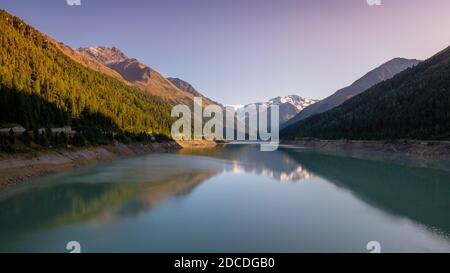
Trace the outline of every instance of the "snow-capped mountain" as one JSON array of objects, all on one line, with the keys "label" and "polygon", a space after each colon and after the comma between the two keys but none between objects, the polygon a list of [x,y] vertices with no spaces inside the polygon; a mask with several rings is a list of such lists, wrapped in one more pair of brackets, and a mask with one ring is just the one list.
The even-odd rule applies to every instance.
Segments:
[{"label": "snow-capped mountain", "polygon": [[121,50],[115,47],[110,48],[103,46],[98,46],[96,47],[79,48],[78,51],[79,52],[85,55],[89,56],[106,65],[113,63],[121,62],[127,60],[128,58]]},{"label": "snow-capped mountain", "polygon": [[280,112],[280,126],[296,115],[301,111],[307,107],[317,102],[318,100],[304,98],[300,96],[296,95],[290,95],[286,96],[280,96],[269,100],[265,102],[260,102],[252,103],[239,107],[235,107],[238,114],[246,109],[246,107],[252,106],[256,106],[258,108],[261,106],[269,109],[273,105],[278,105]]},{"label": "snow-capped mountain", "polygon": [[268,101],[263,103],[256,103],[259,105],[263,105],[269,107],[272,105],[280,105],[289,104],[293,106],[300,111],[309,106],[317,102],[317,100],[304,98],[297,95],[290,95],[286,96],[279,96]]},{"label": "snow-capped mountain", "polygon": [[261,106],[269,108],[273,105],[279,105],[280,121],[280,125],[286,122],[290,119],[296,115],[305,108],[317,102],[317,100],[305,98],[297,95],[288,95],[286,96],[280,96],[271,99],[265,102],[261,102],[248,104],[237,110],[238,111],[244,111],[245,107],[249,106],[254,105],[258,107]]}]

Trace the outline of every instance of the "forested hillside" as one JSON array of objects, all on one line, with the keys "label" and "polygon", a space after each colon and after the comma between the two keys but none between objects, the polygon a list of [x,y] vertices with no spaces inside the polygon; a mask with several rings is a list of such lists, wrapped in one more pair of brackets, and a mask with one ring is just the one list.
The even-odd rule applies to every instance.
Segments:
[{"label": "forested hillside", "polygon": [[72,125],[73,127],[91,125],[105,130],[116,131],[121,130],[132,133],[159,133],[168,134],[170,130],[171,119],[169,106],[161,100],[105,74],[92,70],[73,60],[59,49],[52,40],[19,19],[0,9],[0,124],[17,123],[28,129],[44,127]]},{"label": "forested hillside", "polygon": [[414,67],[410,68],[391,79],[383,82],[352,98],[340,106],[326,112],[312,116],[284,129],[281,133],[281,137],[288,139],[300,137],[314,137],[326,139],[438,139],[450,139],[450,47]]}]

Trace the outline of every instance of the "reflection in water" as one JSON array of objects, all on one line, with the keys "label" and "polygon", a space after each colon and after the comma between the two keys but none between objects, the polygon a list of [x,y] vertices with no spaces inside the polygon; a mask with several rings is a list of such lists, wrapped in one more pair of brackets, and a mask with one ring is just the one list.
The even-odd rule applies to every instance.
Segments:
[{"label": "reflection in water", "polygon": [[[49,183],[45,186],[46,178],[41,181],[45,185],[19,191],[12,194],[4,193],[4,198],[0,198],[0,238],[6,238],[12,235],[17,236],[21,234],[38,230],[58,227],[85,221],[98,224],[115,221],[117,217],[124,217],[137,216],[156,206],[160,203],[169,198],[186,195],[190,193],[197,185],[220,172],[220,168],[216,167],[212,169],[186,169],[179,173],[175,170],[170,175],[166,174],[150,175],[143,182],[127,180],[121,175],[109,182],[110,176],[106,177],[104,182],[101,178],[102,173],[98,174],[95,170],[84,177],[82,175],[76,176],[73,183]],[[127,173],[126,169],[118,167],[123,173]],[[78,177],[83,177],[83,182],[78,182]],[[138,163],[141,167],[143,162],[134,162]]]},{"label": "reflection in water", "polygon": [[286,183],[294,183],[303,182],[307,180],[312,177],[312,173],[308,171],[301,166],[300,165],[296,167],[292,170],[286,171],[276,170],[270,169],[260,165],[256,164],[244,164],[237,161],[233,161],[233,164],[231,172],[235,174],[244,173],[248,173],[256,175],[261,175],[267,177],[273,178],[281,182]]},{"label": "reflection in water", "polygon": [[[238,159],[233,161],[233,172],[258,174],[276,179],[282,182],[298,182],[308,180],[315,174],[338,186],[350,191],[364,201],[383,210],[399,216],[406,217],[424,224],[432,230],[437,230],[448,236],[450,232],[450,170],[441,170],[400,164],[398,160],[394,162],[377,160],[366,160],[334,155],[326,155],[306,150],[290,149],[281,149],[275,153],[262,153],[250,146],[232,146],[224,150],[215,148],[196,150],[184,150],[180,153],[186,153],[230,159]],[[403,162],[410,163],[408,159]]]},{"label": "reflection in water", "polygon": [[226,149],[218,148],[214,148],[186,150],[181,150],[178,154],[189,154],[207,156],[229,160],[232,162],[232,167],[230,171],[236,174],[241,173],[248,173],[256,175],[260,175],[272,178],[284,183],[295,183],[304,182],[312,177],[313,175],[310,171],[304,168],[300,163],[293,160],[286,154],[278,152],[267,152],[263,153],[251,146],[228,145]]},{"label": "reflection in water", "polygon": [[314,153],[305,153],[288,151],[287,154],[306,168],[340,187],[347,189],[364,201],[383,210],[399,216],[408,218],[426,225],[429,229],[437,229],[446,234],[450,234],[450,173],[445,170],[430,169],[393,164],[389,162],[364,160]]},{"label": "reflection in water", "polygon": [[366,242],[376,239],[383,242],[384,249],[396,251],[450,251],[448,236],[450,232],[450,173],[446,170],[415,167],[384,161],[373,161],[321,154],[303,150],[282,149],[276,152],[260,152],[257,147],[232,145],[222,148],[183,150],[175,154],[158,154],[116,161],[45,178],[0,193],[0,251],[65,251],[59,248],[66,240],[79,238],[92,243],[83,248],[92,251],[213,251],[217,252],[226,251],[365,251]]}]

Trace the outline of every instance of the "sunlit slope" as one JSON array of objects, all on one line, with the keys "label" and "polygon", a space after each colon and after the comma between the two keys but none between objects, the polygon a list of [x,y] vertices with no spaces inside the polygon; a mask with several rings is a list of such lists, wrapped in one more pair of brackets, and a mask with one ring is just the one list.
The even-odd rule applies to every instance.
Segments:
[{"label": "sunlit slope", "polygon": [[132,132],[169,133],[171,121],[169,105],[159,99],[148,94],[137,88],[125,83],[112,70],[103,72],[101,66],[98,71],[90,69],[83,64],[74,60],[75,57],[68,56],[62,45],[58,45],[51,39],[25,23],[19,18],[12,16],[1,9],[0,18],[0,123],[17,123],[30,129],[45,126],[53,126],[72,125],[74,120],[85,120],[100,127],[116,128]]}]

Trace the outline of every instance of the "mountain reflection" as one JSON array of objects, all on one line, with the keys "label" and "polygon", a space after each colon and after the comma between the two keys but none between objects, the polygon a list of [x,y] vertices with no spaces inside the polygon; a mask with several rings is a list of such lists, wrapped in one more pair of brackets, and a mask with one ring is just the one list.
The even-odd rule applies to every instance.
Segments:
[{"label": "mountain reflection", "polygon": [[285,171],[277,170],[266,168],[263,166],[255,164],[251,164],[251,165],[243,163],[237,161],[233,161],[232,164],[231,172],[235,174],[244,173],[249,173],[255,175],[261,175],[267,177],[273,178],[283,183],[297,183],[304,182],[312,177],[312,173],[302,167],[303,166],[297,165],[293,170]]},{"label": "mountain reflection", "polygon": [[438,230],[448,235],[450,234],[450,173],[446,170],[434,169],[397,164],[387,161],[366,160],[308,152],[282,151],[288,155],[299,164],[337,186],[348,190],[363,201],[388,213],[410,219],[426,225],[429,229]]},{"label": "mountain reflection", "polygon": [[351,192],[361,200],[390,214],[405,217],[426,225],[430,229],[437,230],[450,235],[450,218],[447,214],[450,210],[450,171],[442,169],[435,169],[418,166],[410,166],[408,160],[403,164],[389,160],[367,160],[335,155],[327,155],[303,150],[280,149],[275,152],[260,152],[256,146],[247,146],[229,145],[225,149],[216,148],[197,150],[185,150],[180,152],[184,154],[193,154],[231,160],[232,165],[228,171],[235,173],[249,173],[273,178],[281,182],[290,183],[304,182],[314,176],[318,176],[339,187]]},{"label": "mountain reflection", "polygon": [[[285,153],[263,153],[251,146],[232,146],[224,149],[220,148],[191,150],[184,150],[179,153],[186,156],[180,157],[176,155],[162,160],[156,157],[149,161],[128,161],[128,168],[119,164],[100,170],[94,169],[86,173],[55,179],[48,185],[32,187],[8,194],[3,194],[0,198],[0,238],[11,233],[27,232],[84,222],[99,224],[116,221],[118,217],[136,217],[147,212],[168,199],[188,194],[200,184],[214,176],[223,172],[240,173],[247,173],[269,177],[284,183],[295,183],[306,181],[314,175]],[[224,161],[220,164],[212,164],[210,160],[201,159],[198,155],[211,157]],[[191,155],[196,155],[194,161]]]},{"label": "mountain reflection", "polygon": [[45,187],[39,187],[17,193],[0,199],[0,238],[6,238],[11,234],[34,232],[39,229],[62,226],[80,222],[89,222],[96,224],[115,221],[117,217],[124,217],[137,216],[157,206],[167,199],[185,195],[189,193],[201,183],[220,172],[220,169],[214,170],[186,171],[186,173],[173,175],[166,178],[152,181],[133,183],[127,181],[110,183],[70,183],[56,184]]},{"label": "mountain reflection", "polygon": [[288,154],[280,152],[261,152],[255,146],[249,145],[227,145],[226,148],[222,148],[218,147],[214,148],[202,149],[182,150],[178,153],[186,155],[197,155],[223,159],[231,161],[231,167],[226,168],[224,171],[228,171],[237,174],[242,173],[246,173],[268,177],[275,179],[283,183],[300,183],[308,180],[314,175],[311,171],[306,169],[298,162],[292,159]]},{"label": "mountain reflection", "polygon": [[[176,154],[158,154],[119,161],[78,172],[54,176],[0,195],[0,253],[3,245],[35,236],[40,237],[40,233],[65,227],[69,230],[77,226],[113,226],[134,219],[143,219],[150,213],[166,208],[162,204],[171,204],[170,199],[185,198],[192,201],[202,195],[209,197],[199,202],[185,215],[176,206],[169,209],[168,219],[184,219],[184,223],[191,224],[190,232],[200,227],[189,221],[189,213],[194,213],[207,204],[207,210],[199,212],[208,216],[206,223],[224,220],[223,224],[214,228],[224,228],[223,232],[228,232],[227,224],[237,218],[244,222],[251,216],[263,221],[257,215],[266,215],[269,208],[256,197],[263,193],[265,198],[274,198],[282,204],[285,197],[289,202],[275,209],[274,217],[282,218],[291,209],[303,217],[311,219],[313,213],[320,213],[323,195],[313,192],[327,187],[331,182],[333,190],[339,189],[338,194],[349,192],[360,201],[396,219],[408,219],[425,227],[433,233],[448,236],[450,232],[450,197],[450,171],[398,164],[388,161],[365,160],[339,156],[327,155],[306,151],[280,149],[275,152],[260,152],[256,146],[231,146],[223,148],[184,150]],[[259,176],[269,177],[282,183],[299,183],[313,181],[324,181],[309,188],[308,198],[299,198],[306,187],[285,187],[273,182],[259,188]],[[170,228],[174,235],[184,231],[175,225],[154,228],[162,234]],[[221,185],[220,175],[226,173],[235,174],[232,180]],[[289,217],[286,221],[287,228],[296,223],[301,228],[305,223],[295,221],[295,217]],[[242,186],[245,194],[227,191]],[[208,185],[201,191],[191,194],[203,184]],[[259,192],[249,199],[247,192]],[[246,176],[239,177],[240,173],[251,174],[254,178]],[[255,183],[240,183],[244,180],[250,180]],[[244,231],[253,222],[245,223]],[[301,232],[296,229],[294,235],[300,236]],[[293,206],[291,202],[302,201]],[[334,232],[332,227],[326,233]],[[358,219],[359,215],[349,215]],[[243,212],[237,212],[244,207]],[[166,243],[168,236],[162,243]]]}]

